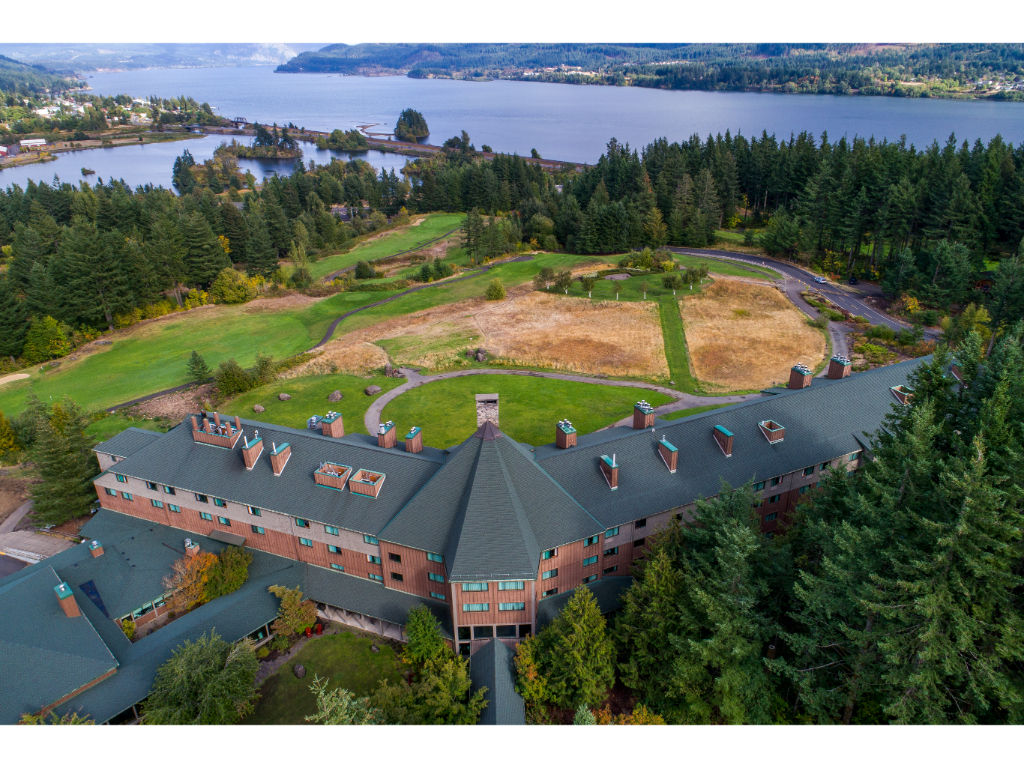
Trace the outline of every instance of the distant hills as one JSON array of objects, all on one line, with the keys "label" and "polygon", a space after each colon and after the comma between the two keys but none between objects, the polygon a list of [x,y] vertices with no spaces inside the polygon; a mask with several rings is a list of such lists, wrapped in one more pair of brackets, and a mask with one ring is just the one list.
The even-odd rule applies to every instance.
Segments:
[{"label": "distant hills", "polygon": [[45,67],[27,64],[0,54],[0,91],[8,94],[12,93],[33,94],[40,93],[44,91],[60,91],[74,86],[76,82],[48,71]]},{"label": "distant hills", "polygon": [[709,44],[460,44],[403,43],[391,44],[329,45],[319,50],[303,52],[276,69],[281,72],[325,72],[356,75],[403,74],[410,76],[467,79],[509,79],[588,84],[623,85],[685,90],[735,90],[932,97],[1024,99],[1024,44],[831,44],[827,43]]},{"label": "distant hills", "polygon": [[79,43],[57,44],[28,44],[0,43],[0,54],[31,64],[41,65],[62,73],[82,72],[109,69],[134,69],[158,67],[174,68],[271,65],[285,62],[306,51],[319,48],[322,44],[304,43],[288,44],[266,43],[197,43],[163,44],[150,43],[134,44],[95,44]]}]

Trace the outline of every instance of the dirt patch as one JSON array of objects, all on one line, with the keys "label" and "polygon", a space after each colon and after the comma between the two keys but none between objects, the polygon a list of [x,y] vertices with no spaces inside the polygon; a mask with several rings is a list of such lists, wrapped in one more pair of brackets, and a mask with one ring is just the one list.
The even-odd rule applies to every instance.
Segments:
[{"label": "dirt patch", "polygon": [[695,375],[702,381],[730,390],[761,388],[787,382],[791,367],[798,362],[813,368],[824,359],[827,348],[823,333],[807,324],[805,316],[776,287],[740,280],[718,279],[700,295],[688,298],[680,303],[685,335]]},{"label": "dirt patch", "polygon": [[190,414],[198,412],[211,397],[214,385],[211,383],[194,388],[170,393],[144,402],[132,407],[128,412],[135,415],[151,418],[165,418],[175,421],[180,421]]},{"label": "dirt patch", "polygon": [[367,372],[383,368],[389,361],[387,352],[380,347],[368,342],[355,341],[351,343],[335,345],[333,342],[327,345],[317,357],[284,373],[281,378],[286,379],[309,375],[321,375],[340,372],[345,373],[366,374]]},{"label": "dirt patch", "polygon": [[396,364],[435,368],[454,364],[467,347],[485,347],[492,360],[518,365],[554,368],[582,373],[621,376],[665,376],[668,372],[657,308],[653,302],[592,302],[588,299],[563,297],[532,291],[527,285],[509,289],[509,299],[498,302],[470,299],[392,319],[339,337],[326,345],[324,355],[340,355],[342,350],[369,342],[384,348]]},{"label": "dirt patch", "polygon": [[323,299],[324,297],[309,296],[299,293],[290,293],[282,296],[258,298],[246,304],[244,308],[244,312],[276,312],[305,307]]},{"label": "dirt patch", "polygon": [[21,373],[17,373],[0,377],[0,386],[6,383],[24,379],[29,378],[29,374]]}]

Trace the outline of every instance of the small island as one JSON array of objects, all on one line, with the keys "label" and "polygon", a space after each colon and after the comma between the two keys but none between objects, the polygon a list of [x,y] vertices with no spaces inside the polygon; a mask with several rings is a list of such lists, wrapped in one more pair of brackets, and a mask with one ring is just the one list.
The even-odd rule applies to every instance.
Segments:
[{"label": "small island", "polygon": [[287,127],[279,129],[275,124],[270,131],[264,126],[254,123],[255,137],[253,143],[249,146],[241,144],[233,140],[230,144],[222,145],[218,150],[232,155],[237,158],[262,159],[298,159],[303,155],[296,140],[290,136]]},{"label": "small island", "polygon": [[321,136],[316,139],[316,144],[319,149],[327,149],[341,151],[365,151],[369,149],[369,145],[365,136],[356,129],[345,131],[336,128],[326,137]]},{"label": "small island", "polygon": [[395,126],[395,135],[398,140],[412,142],[417,142],[429,136],[429,129],[423,115],[419,112],[411,108],[407,108],[401,113]]}]

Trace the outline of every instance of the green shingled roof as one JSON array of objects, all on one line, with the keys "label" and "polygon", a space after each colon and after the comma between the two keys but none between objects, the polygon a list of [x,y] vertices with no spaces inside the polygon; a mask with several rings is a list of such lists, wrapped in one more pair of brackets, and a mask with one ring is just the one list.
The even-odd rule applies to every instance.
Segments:
[{"label": "green shingled roof", "polygon": [[492,639],[474,653],[470,658],[470,674],[474,691],[486,686],[487,705],[478,723],[488,725],[525,725],[525,706],[522,698],[515,689],[515,681],[513,667],[513,650],[499,639]]},{"label": "green shingled roof", "polygon": [[121,457],[126,457],[140,450],[162,436],[162,433],[135,427],[130,427],[111,438],[96,445],[94,449],[96,452]]}]

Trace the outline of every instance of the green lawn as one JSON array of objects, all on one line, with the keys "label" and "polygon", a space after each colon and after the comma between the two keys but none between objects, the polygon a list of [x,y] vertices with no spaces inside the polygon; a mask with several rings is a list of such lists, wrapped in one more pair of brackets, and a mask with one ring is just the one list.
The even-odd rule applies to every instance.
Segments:
[{"label": "green lawn", "polygon": [[403,229],[376,239],[356,244],[351,250],[327,256],[311,264],[309,270],[314,279],[320,279],[335,271],[353,266],[359,261],[374,261],[420,245],[432,240],[461,225],[463,214],[429,214],[419,225]]},{"label": "green lawn", "polygon": [[729,404],[727,402],[722,404],[698,406],[667,413],[660,417],[667,420],[677,419],[717,409]]},{"label": "green lawn", "polygon": [[[367,396],[363,391],[373,383],[388,391],[406,380],[381,376],[366,378],[358,376],[341,374],[307,376],[277,381],[240,395],[218,407],[222,412],[256,420],[298,428],[305,427],[310,416],[314,414],[322,415],[329,410],[335,410],[342,414],[346,433],[364,432],[363,419],[365,412],[376,396]],[[326,397],[336,389],[342,392],[344,398],[338,403],[330,403]],[[258,402],[267,409],[263,414],[254,414],[251,407]],[[282,401],[277,397],[282,391],[292,396],[290,400]]]},{"label": "green lawn", "polygon": [[[381,678],[398,683],[405,667],[394,647],[382,640],[343,631],[338,634],[326,635],[309,640],[296,656],[283,666],[263,684],[255,710],[243,723],[260,725],[283,724],[304,724],[304,716],[316,712],[315,696],[308,689],[315,675],[329,679],[329,688],[341,687],[351,691],[358,696],[365,696],[372,692]],[[308,672],[303,679],[296,678],[292,671],[295,664],[302,664]],[[370,648],[373,643],[380,649],[377,653]]]},{"label": "green lawn", "polygon": [[696,393],[702,391],[699,381],[694,377],[690,368],[682,320],[677,300],[669,295],[659,300],[659,312],[667,360],[674,388],[689,393]]},{"label": "green lawn", "polygon": [[642,398],[656,406],[668,402],[672,398],[651,390],[512,375],[475,375],[433,382],[410,390],[385,407],[382,418],[395,421],[402,435],[413,426],[420,426],[424,432],[424,443],[437,447],[448,447],[462,442],[476,430],[475,394],[498,392],[500,402],[500,427],[512,438],[535,446],[553,442],[555,425],[560,419],[568,418],[581,434],[595,431],[631,414],[633,403]]},{"label": "green lawn", "polygon": [[154,431],[165,432],[177,424],[166,419],[154,419],[130,416],[121,411],[113,414],[107,414],[92,422],[84,432],[97,443],[108,439],[130,427],[134,427]]}]

